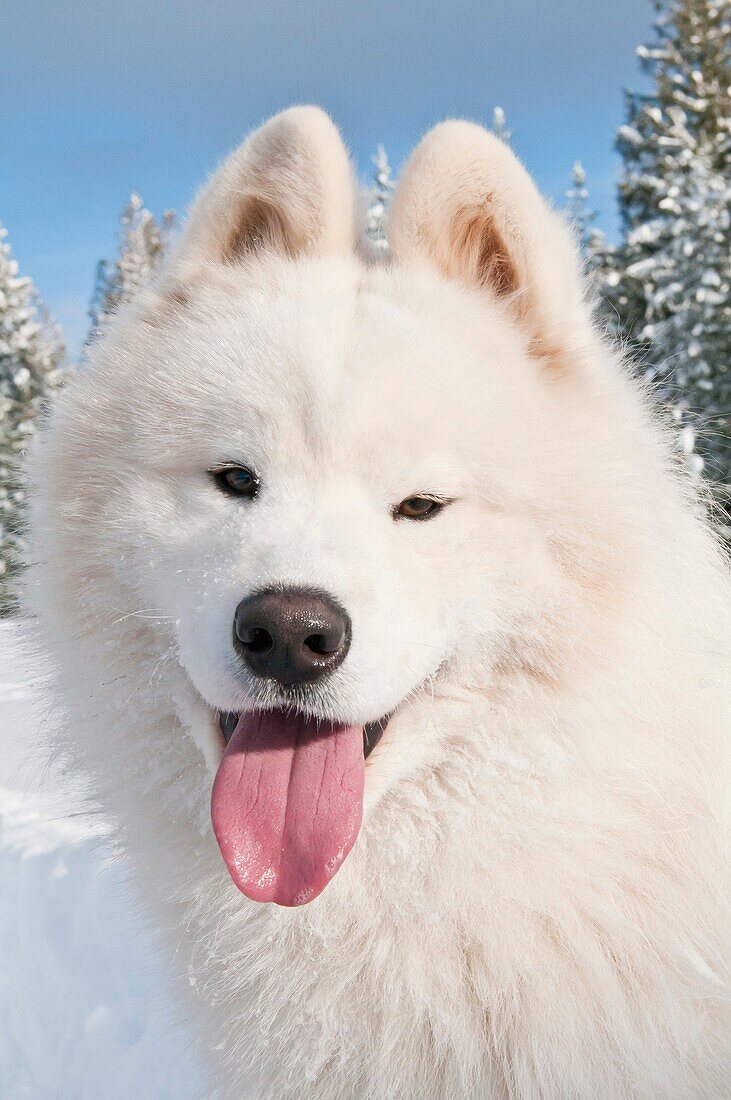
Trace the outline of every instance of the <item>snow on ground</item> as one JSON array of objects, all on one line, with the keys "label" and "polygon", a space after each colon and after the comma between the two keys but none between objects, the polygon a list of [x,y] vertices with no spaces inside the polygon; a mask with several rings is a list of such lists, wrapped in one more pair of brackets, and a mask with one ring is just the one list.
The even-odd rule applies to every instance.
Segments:
[{"label": "snow on ground", "polygon": [[121,863],[112,854],[104,821],[83,809],[79,791],[73,791],[47,767],[33,762],[34,733],[39,727],[38,700],[33,699],[17,642],[17,625],[0,623],[0,1099],[11,1100],[198,1100],[206,1096],[201,1068],[197,1065],[188,1040],[165,1021],[164,963],[157,958],[136,915]]}]

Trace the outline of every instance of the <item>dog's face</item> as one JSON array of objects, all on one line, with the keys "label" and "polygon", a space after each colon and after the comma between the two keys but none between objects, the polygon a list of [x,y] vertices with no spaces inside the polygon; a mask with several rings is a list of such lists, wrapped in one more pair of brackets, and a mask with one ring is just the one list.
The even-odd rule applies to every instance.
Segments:
[{"label": "dog's face", "polygon": [[[387,715],[427,681],[453,651],[459,634],[461,586],[450,581],[449,565],[473,532],[468,468],[461,462],[437,409],[444,402],[443,371],[428,373],[440,350],[424,332],[421,318],[349,262],[283,264],[264,293],[228,295],[230,314],[209,325],[204,293],[192,334],[193,374],[211,376],[210,348],[216,347],[218,382],[206,396],[207,421],[192,425],[184,443],[194,461],[177,454],[180,475],[166,468],[162,498],[141,500],[145,544],[157,543],[168,560],[155,570],[154,588],[178,623],[179,654],[193,684],[210,705],[226,713],[264,706],[298,706],[321,718],[366,724]],[[323,639],[324,654],[292,641],[290,653],[278,651],[279,635],[295,629],[290,616],[337,618],[329,602],[342,609],[333,640]],[[163,457],[177,452],[163,427]],[[328,628],[312,622],[315,637]],[[170,531],[179,536],[174,551]],[[257,609],[256,598],[270,593]]]},{"label": "dog's face", "polygon": [[[136,462],[124,500],[114,505],[136,525],[133,540],[146,601],[175,620],[180,659],[192,683],[210,707],[224,713],[263,707],[299,707],[320,718],[367,724],[392,713],[415,693],[432,690],[434,676],[446,663],[473,659],[516,608],[515,576],[536,551],[524,522],[504,517],[514,464],[508,455],[528,415],[529,387],[505,384],[505,370],[534,371],[499,314],[480,331],[481,305],[464,332],[449,314],[465,306],[428,273],[365,272],[351,261],[316,261],[270,265],[267,289],[256,289],[235,276],[192,293],[187,308],[159,326],[144,368],[164,391],[156,400],[145,384],[139,410],[125,398]],[[278,641],[290,601],[294,614],[317,617],[330,600],[342,610],[342,659],[309,661],[296,645],[290,654],[256,648],[257,639],[238,636],[259,629]],[[521,530],[509,577],[504,566],[506,527]],[[182,343],[189,383],[180,385]]]},{"label": "dog's face", "polygon": [[[565,385],[564,335],[582,314],[571,247],[508,150],[468,124],[446,124],[427,138],[407,169],[395,202],[391,230],[394,265],[369,269],[353,256],[352,182],[344,150],[328,119],[312,109],[298,109],[270,122],[231,157],[201,196],[165,283],[106,341],[85,397],[105,405],[86,483],[131,612],[147,607],[166,624],[192,700],[183,717],[212,759],[230,742],[214,788],[214,827],[232,875],[249,896],[295,904],[315,896],[336,870],[357,835],[364,790],[370,800],[438,752],[440,690],[480,690],[489,669],[518,645],[537,664],[552,659],[539,624],[560,599],[562,572],[544,487],[569,476],[565,438],[575,406],[554,396]],[[255,789],[262,804],[242,823],[237,803]],[[458,186],[448,186],[455,158],[466,162]],[[284,868],[271,865],[288,844],[297,850]],[[383,735],[364,776],[363,762]]]}]

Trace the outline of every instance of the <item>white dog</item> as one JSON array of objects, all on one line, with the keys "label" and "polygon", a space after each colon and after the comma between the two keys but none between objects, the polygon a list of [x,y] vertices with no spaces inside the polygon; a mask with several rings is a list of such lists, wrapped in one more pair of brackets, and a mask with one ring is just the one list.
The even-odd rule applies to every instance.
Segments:
[{"label": "white dog", "polygon": [[644,396],[593,327],[571,236],[504,143],[468,122],[445,122],[426,136],[404,171],[390,217],[391,262],[375,267],[359,257],[353,178],[344,146],[326,114],[304,106],[271,119],[223,164],[197,200],[181,243],[158,282],[121,314],[59,401],[32,470],[37,488],[29,595],[66,709],[63,747],[71,767],[90,775],[98,801],[115,819],[150,913],[181,970],[179,996],[211,1055],[211,1094],[234,1098],[556,1100],[718,1100],[729,1095],[728,918],[724,820],[728,725],[729,595],[720,552]]}]

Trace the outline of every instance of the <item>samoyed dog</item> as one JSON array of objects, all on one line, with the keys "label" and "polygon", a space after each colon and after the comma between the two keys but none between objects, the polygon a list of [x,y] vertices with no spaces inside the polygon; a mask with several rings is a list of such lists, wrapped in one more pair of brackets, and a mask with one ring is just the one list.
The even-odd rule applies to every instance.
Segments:
[{"label": "samoyed dog", "polygon": [[406,166],[391,210],[387,264],[360,255],[355,188],[346,150],[330,119],[317,108],[298,107],[271,119],[226,160],[198,197],[179,245],[155,284],[119,315],[57,404],[31,469],[36,489],[28,599],[65,714],[58,750],[89,779],[97,803],[114,818],[151,920],[168,947],[173,998],[194,1022],[211,1065],[211,1097],[322,1100],[626,1100],[719,1100],[730,1093],[726,825],[730,589],[718,547],[647,398],[594,327],[571,235],[504,143],[469,122],[447,121],[426,136]]}]

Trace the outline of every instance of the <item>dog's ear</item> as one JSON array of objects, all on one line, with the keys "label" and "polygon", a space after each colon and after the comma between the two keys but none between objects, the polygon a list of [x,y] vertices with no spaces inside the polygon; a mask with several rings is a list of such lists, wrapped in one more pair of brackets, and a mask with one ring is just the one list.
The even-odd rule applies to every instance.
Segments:
[{"label": "dog's ear", "polygon": [[546,358],[564,352],[578,322],[586,317],[579,261],[569,228],[545,203],[525,169],[504,142],[473,123],[455,120],[440,124],[427,134],[410,158],[394,198],[389,221],[389,239],[395,258],[402,261],[427,260],[446,275],[474,288],[483,289],[504,301],[513,318],[528,329],[532,350]]},{"label": "dog's ear", "polygon": [[196,199],[174,261],[172,278],[181,278],[210,263],[241,264],[266,252],[293,258],[305,254],[316,256],[351,252],[355,238],[355,186],[347,152],[334,124],[321,108],[302,106],[283,111],[257,130],[223,162]]}]

